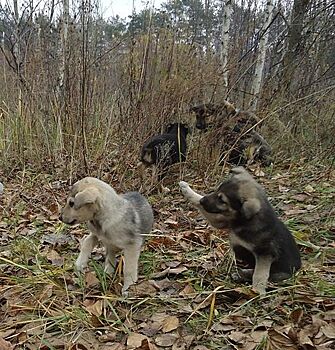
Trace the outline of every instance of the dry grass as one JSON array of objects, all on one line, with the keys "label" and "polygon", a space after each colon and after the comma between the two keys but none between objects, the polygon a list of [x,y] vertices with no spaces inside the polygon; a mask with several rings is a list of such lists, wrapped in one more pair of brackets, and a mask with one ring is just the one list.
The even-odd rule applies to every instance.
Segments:
[{"label": "dry grass", "polygon": [[[53,42],[28,50],[24,70],[26,85],[22,85],[13,71],[6,64],[0,73],[0,180],[5,184],[5,192],[1,198],[0,247],[0,339],[11,343],[17,349],[163,349],[250,349],[328,349],[334,342],[333,332],[326,325],[334,326],[334,172],[334,86],[318,85],[294,92],[290,98],[278,89],[280,82],[274,77],[266,83],[262,93],[258,115],[264,119],[262,131],[274,149],[275,166],[265,170],[266,176],[261,178],[276,208],[297,239],[304,259],[304,267],[294,279],[274,289],[263,298],[253,294],[249,287],[233,285],[229,277],[233,264],[227,243],[227,233],[211,230],[182,199],[176,186],[178,178],[191,182],[200,190],[207,191],[220,181],[227,169],[215,165],[218,158],[217,149],[208,147],[208,136],[195,131],[188,139],[189,151],[187,163],[176,166],[165,184],[171,191],[157,194],[150,170],[141,175],[138,166],[140,148],[147,138],[160,130],[167,122],[184,121],[194,124],[187,110],[195,102],[219,101],[228,95],[223,87],[221,68],[214,55],[206,54],[194,46],[176,42],[174,34],[164,30],[156,36],[149,33],[115,47],[107,47],[106,56],[94,57],[94,46],[89,48],[89,55],[84,57],[78,45],[73,45],[68,62],[70,74],[67,90],[61,95],[58,90],[59,67],[57,60],[47,59]],[[75,276],[73,265],[78,249],[79,240],[86,231],[85,227],[68,228],[58,221],[58,210],[65,198],[69,185],[84,175],[97,176],[110,183],[117,191],[138,190],[147,195],[156,212],[155,229],[145,245],[140,264],[141,280],[128,299],[120,297],[120,271],[112,278],[105,277],[101,267],[102,250],[96,250],[87,276]],[[247,106],[250,97],[247,93],[250,81],[247,71],[253,60],[239,62],[238,51],[231,57],[229,99],[239,107]],[[75,33],[70,33],[70,43],[82,43]],[[0,342],[0,348],[12,349],[11,345]]]},{"label": "dry grass", "polygon": [[[334,176],[327,168],[321,166],[291,165],[290,169],[276,168],[260,180],[267,189],[275,206],[298,240],[303,257],[303,268],[295,278],[275,288],[265,296],[259,297],[246,286],[236,286],[230,281],[229,274],[234,265],[229,252],[226,233],[210,229],[194,210],[185,203],[175,185],[170,185],[171,193],[150,195],[149,199],[156,212],[155,229],[146,242],[140,261],[140,279],[127,300],[120,296],[120,270],[110,279],[102,273],[102,251],[98,248],[94,253],[87,276],[77,276],[73,269],[79,240],[86,231],[85,227],[70,228],[58,221],[58,205],[64,201],[68,186],[56,177],[28,172],[17,172],[15,179],[6,182],[6,191],[1,204],[4,213],[1,223],[0,285],[2,305],[0,335],[18,348],[33,349],[71,349],[76,344],[82,349],[104,349],[119,343],[120,349],[143,348],[134,345],[140,336],[146,337],[151,345],[160,349],[162,342],[173,342],[167,348],[174,349],[178,346],[192,349],[201,344],[211,349],[247,346],[251,349],[267,349],[280,343],[279,334],[285,338],[288,330],[298,332],[296,343],[303,344],[303,331],[315,326],[322,332],[324,322],[333,322],[331,316],[334,292],[334,249],[333,245],[334,215],[332,204],[334,197]],[[219,180],[220,175],[215,176],[207,186],[199,182],[197,172],[190,170],[183,176],[201,190],[205,190]],[[323,345],[330,342],[327,330],[321,338]],[[318,348],[320,339],[310,336],[314,346]],[[119,183],[114,186],[119,190],[125,185]],[[259,340],[252,344],[253,336]],[[262,330],[262,340],[258,339]]]}]

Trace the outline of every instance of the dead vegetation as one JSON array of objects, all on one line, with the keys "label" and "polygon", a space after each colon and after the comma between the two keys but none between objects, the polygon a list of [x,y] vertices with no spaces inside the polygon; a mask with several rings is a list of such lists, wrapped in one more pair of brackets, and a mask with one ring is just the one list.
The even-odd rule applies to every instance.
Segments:
[{"label": "dead vegetation", "polygon": [[[226,232],[210,229],[196,212],[185,203],[175,185],[170,185],[170,193],[153,194],[149,198],[155,210],[155,228],[145,245],[140,261],[140,278],[127,299],[120,297],[121,262],[112,280],[106,277],[103,273],[103,256],[101,248],[95,250],[89,272],[84,276],[77,276],[73,269],[80,238],[87,232],[85,227],[70,228],[58,221],[58,207],[64,200],[68,187],[65,181],[50,176],[28,172],[20,172],[8,180],[5,193],[1,200],[3,215],[1,223],[0,284],[1,306],[0,349],[199,349],[331,349],[335,342],[334,285],[335,280],[334,259],[334,175],[328,167],[302,164],[279,169],[260,177],[276,209],[295,235],[303,257],[303,268],[294,279],[281,284],[262,297],[254,294],[248,286],[235,285],[228,276],[234,264],[228,248]],[[196,172],[188,170],[184,177],[201,191],[213,186],[218,176],[205,186],[197,179]]]},{"label": "dead vegetation", "polygon": [[[334,27],[332,3],[328,0],[315,2],[307,14],[294,68],[295,73],[286,72],[290,86],[281,82],[282,56],[286,46],[288,9],[278,8],[272,24],[262,90],[259,96],[257,115],[262,121],[261,133],[273,147],[274,166],[256,174],[267,190],[275,209],[294,234],[303,257],[303,268],[294,279],[275,287],[262,298],[252,293],[250,287],[233,284],[228,275],[235,266],[227,244],[227,232],[211,229],[183,199],[176,185],[179,179],[187,180],[195,189],[207,191],[221,181],[228,168],[218,166],[219,151],[209,135],[195,132],[188,136],[187,162],[174,168],[166,178],[164,192],[157,194],[157,183],[152,179],[150,169],[142,174],[138,165],[141,147],[149,137],[160,132],[168,122],[184,122],[195,125],[188,108],[195,103],[219,102],[226,98],[240,109],[248,109],[258,41],[259,13],[250,8],[235,7],[228,64],[229,86],[225,87],[222,66],[213,45],[216,23],[206,23],[206,42],[199,45],[189,23],[181,22],[181,27],[155,27],[147,15],[141,31],[109,36],[91,9],[82,6],[68,24],[68,47],[64,47],[63,29],[56,19],[38,14],[30,1],[25,2],[24,12],[0,9],[1,29],[5,35],[0,47],[0,178],[5,190],[0,197],[0,350],[26,349],[107,350],[137,349],[142,350],[168,349],[177,350],[235,349],[255,350],[268,349],[327,350],[335,347],[335,283],[334,140],[335,126],[333,42]],[[155,229],[148,238],[140,258],[140,278],[127,299],[120,297],[122,263],[112,279],[103,274],[101,249],[96,249],[86,276],[77,276],[73,269],[80,240],[87,230],[84,226],[69,228],[58,220],[59,206],[63,204],[70,184],[87,175],[99,177],[112,185],[118,192],[138,190],[147,196],[155,211]]]}]

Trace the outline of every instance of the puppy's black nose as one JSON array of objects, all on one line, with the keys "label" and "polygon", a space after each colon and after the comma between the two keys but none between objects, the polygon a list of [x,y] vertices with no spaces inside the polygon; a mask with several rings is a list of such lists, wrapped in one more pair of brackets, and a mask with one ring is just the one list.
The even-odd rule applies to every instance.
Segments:
[{"label": "puppy's black nose", "polygon": [[202,123],[196,123],[196,128],[200,130],[205,130],[206,129],[206,125]]}]

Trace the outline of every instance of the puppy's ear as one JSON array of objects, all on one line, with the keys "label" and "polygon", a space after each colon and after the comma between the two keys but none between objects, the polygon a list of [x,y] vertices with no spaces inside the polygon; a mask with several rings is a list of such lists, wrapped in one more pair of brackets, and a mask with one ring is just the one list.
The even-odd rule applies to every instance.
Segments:
[{"label": "puppy's ear", "polygon": [[246,219],[250,219],[254,216],[260,211],[261,207],[261,203],[257,198],[253,198],[248,200],[243,203],[241,210]]},{"label": "puppy's ear", "polygon": [[165,128],[165,132],[168,133],[170,132],[173,126],[173,123],[170,123],[166,125]]},{"label": "puppy's ear", "polygon": [[97,189],[90,187],[78,193],[77,194],[74,199],[74,208],[77,209],[78,209],[87,204],[92,204],[96,202],[98,198],[99,194],[97,190]]},{"label": "puppy's ear", "polygon": [[241,166],[237,166],[239,167],[235,167],[230,170],[230,172],[232,175],[232,176],[241,174],[247,172],[245,168]]}]

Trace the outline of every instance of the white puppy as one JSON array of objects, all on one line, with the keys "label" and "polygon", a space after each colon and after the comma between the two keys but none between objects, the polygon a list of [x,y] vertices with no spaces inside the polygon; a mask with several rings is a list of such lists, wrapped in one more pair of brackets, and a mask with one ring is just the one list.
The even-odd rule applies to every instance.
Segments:
[{"label": "white puppy", "polygon": [[67,200],[66,206],[62,210],[60,218],[63,222],[72,225],[79,223],[86,222],[91,233],[82,241],[81,250],[76,262],[76,267],[79,271],[83,271],[87,266],[90,255],[94,248],[100,240],[106,249],[105,270],[106,273],[113,273],[115,266],[115,254],[119,251],[123,251],[124,255],[124,284],[121,292],[125,294],[130,285],[134,284],[137,280],[138,276],[138,262],[143,240],[142,234],[147,234],[151,231],[153,223],[153,214],[152,209],[146,198],[137,192],[129,192],[119,196],[110,185],[98,179],[90,177],[87,177],[74,184]]}]

